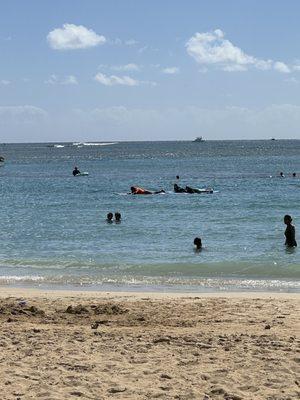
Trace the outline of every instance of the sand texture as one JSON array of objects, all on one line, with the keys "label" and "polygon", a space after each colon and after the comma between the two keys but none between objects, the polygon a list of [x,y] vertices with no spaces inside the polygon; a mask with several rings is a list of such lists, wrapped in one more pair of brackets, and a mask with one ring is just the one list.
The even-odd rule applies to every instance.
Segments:
[{"label": "sand texture", "polygon": [[270,297],[197,297],[158,298],[146,295],[138,297],[110,293],[99,297],[93,294],[82,296],[73,292],[68,295],[31,295],[26,297],[26,304],[20,303],[21,297],[5,295],[0,296],[0,324],[1,328],[0,349],[0,400],[55,399],[174,399],[183,400],[198,399],[235,400],[244,399],[283,400],[300,399],[299,298]]}]

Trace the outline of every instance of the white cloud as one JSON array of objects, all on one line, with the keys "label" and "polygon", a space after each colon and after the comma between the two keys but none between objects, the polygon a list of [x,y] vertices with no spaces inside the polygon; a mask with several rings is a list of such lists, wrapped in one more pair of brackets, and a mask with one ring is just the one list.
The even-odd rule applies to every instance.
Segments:
[{"label": "white cloud", "polygon": [[108,86],[122,85],[129,86],[138,86],[140,82],[130,77],[126,76],[116,76],[114,75],[108,76],[104,74],[99,72],[100,73],[97,73],[94,79],[99,83]]},{"label": "white cloud", "polygon": [[129,46],[133,46],[138,44],[139,42],[134,39],[130,39],[125,41],[125,45]]},{"label": "white cloud", "polygon": [[41,121],[43,119],[47,116],[47,112],[41,108],[29,105],[22,106],[0,106],[0,125],[13,124],[29,124]]},{"label": "white cloud", "polygon": [[150,48],[148,47],[150,46],[146,45],[144,46],[140,48],[139,47],[138,53],[140,53],[140,54],[144,52]]},{"label": "white cloud", "polygon": [[253,56],[248,54],[225,38],[225,34],[219,29],[212,32],[197,33],[188,40],[186,44],[187,53],[196,60],[198,64],[206,67],[213,66],[218,69],[229,72],[238,71],[245,71],[252,67],[253,68],[266,71],[272,69],[282,73],[290,73],[291,69],[283,62],[277,61],[259,59]]},{"label": "white cloud", "polygon": [[274,65],[274,69],[279,72],[284,73],[290,73],[291,71],[290,69],[285,63],[281,62],[275,62]]},{"label": "white cloud", "polygon": [[179,72],[179,68],[177,67],[166,67],[168,68],[164,68],[162,71],[163,73],[168,74],[178,74]]},{"label": "white cloud", "polygon": [[113,66],[112,69],[118,71],[140,71],[140,66],[134,63],[129,63],[129,64]]},{"label": "white cloud", "polygon": [[222,68],[222,70],[228,72],[245,71],[248,69],[243,65],[235,64],[237,65],[227,65]]},{"label": "white cloud", "polygon": [[56,74],[52,74],[45,82],[47,84],[54,85],[58,84],[63,85],[77,85],[78,83],[78,82],[77,78],[73,75],[69,75],[63,78],[59,78]]},{"label": "white cloud", "polygon": [[157,86],[157,83],[152,81],[142,80],[137,80],[132,78],[128,76],[120,76],[112,75],[108,76],[100,72],[96,74],[94,78],[97,82],[106,86],[117,86],[115,85],[131,86],[148,85],[153,87]]},{"label": "white cloud", "polygon": [[271,60],[256,60],[255,67],[260,70],[265,71],[272,69],[273,65],[273,61]]},{"label": "white cloud", "polygon": [[109,43],[118,46],[123,46],[121,45],[130,46],[134,46],[138,44],[139,42],[134,39],[124,40],[123,40],[119,38],[117,38],[109,40]]},{"label": "white cloud", "polygon": [[191,56],[200,64],[213,64],[225,66],[240,65],[247,65],[255,63],[255,58],[246,54],[240,49],[224,38],[224,33],[218,29],[213,32],[197,33],[186,42],[187,53]]},{"label": "white cloud", "polygon": [[58,77],[54,74],[53,74],[44,82],[47,84],[57,84],[58,82]]},{"label": "white cloud", "polygon": [[288,77],[290,78],[286,78],[285,81],[286,82],[292,84],[299,84],[299,80],[294,77]]},{"label": "white cloud", "polygon": [[0,85],[2,85],[6,86],[11,84],[11,81],[5,79],[1,79],[3,80],[0,80]]},{"label": "white cloud", "polygon": [[122,41],[120,38],[117,38],[112,41],[110,39],[110,43],[117,45],[117,46],[122,45],[123,42]]},{"label": "white cloud", "polygon": [[78,82],[77,78],[73,75],[68,75],[61,83],[61,84],[68,85],[77,85],[78,83]]},{"label": "white cloud", "polygon": [[[31,105],[19,105],[17,106],[0,106],[0,118],[1,140],[3,142],[38,142],[51,140],[51,126],[53,119],[49,120],[47,112],[41,108]],[[49,136],[47,138],[47,132]]]},{"label": "white cloud", "polygon": [[47,36],[47,40],[51,48],[56,50],[60,50],[81,49],[92,47],[106,43],[106,37],[96,34],[93,30],[89,29],[81,25],[68,24],[64,24],[62,28],[57,28],[50,32]]}]

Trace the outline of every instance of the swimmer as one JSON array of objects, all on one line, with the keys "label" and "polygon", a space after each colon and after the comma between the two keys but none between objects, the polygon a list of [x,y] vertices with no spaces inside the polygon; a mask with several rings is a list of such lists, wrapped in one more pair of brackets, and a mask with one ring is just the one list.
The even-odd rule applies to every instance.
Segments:
[{"label": "swimmer", "polygon": [[285,176],[282,171],[281,173],[280,171],[280,177],[284,178]]},{"label": "swimmer", "polygon": [[202,242],[201,238],[197,237],[194,239],[194,245],[196,246],[195,250],[198,251],[200,251],[202,248]]},{"label": "swimmer", "polygon": [[292,217],[289,215],[285,215],[284,218],[284,222],[286,225],[285,235],[286,239],[285,244],[287,247],[296,247],[297,245],[297,243],[295,239],[295,228],[293,224],[292,223]]},{"label": "swimmer", "polygon": [[294,177],[296,177],[296,173],[295,172],[291,175]]},{"label": "swimmer", "polygon": [[110,212],[107,214],[107,218],[106,219],[107,223],[112,223],[113,221],[113,213]]},{"label": "swimmer", "polygon": [[115,214],[115,221],[116,223],[120,223],[121,221],[121,213],[117,212]]}]

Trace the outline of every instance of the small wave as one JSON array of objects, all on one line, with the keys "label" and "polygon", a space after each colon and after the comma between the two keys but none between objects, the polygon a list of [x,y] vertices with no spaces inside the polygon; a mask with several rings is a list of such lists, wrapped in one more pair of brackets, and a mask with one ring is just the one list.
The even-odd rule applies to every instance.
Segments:
[{"label": "small wave", "polygon": [[73,145],[76,146],[80,147],[83,146],[105,146],[117,144],[117,142],[101,142],[97,143],[93,142],[74,142]]},{"label": "small wave", "polygon": [[264,279],[213,278],[189,279],[182,279],[174,277],[165,278],[159,277],[132,276],[128,275],[118,276],[102,276],[94,277],[86,275],[76,276],[67,275],[45,276],[39,276],[29,275],[21,276],[9,275],[7,276],[0,276],[0,285],[20,285],[25,284],[31,286],[37,286],[46,285],[46,287],[57,286],[64,289],[80,287],[85,288],[117,290],[132,291],[132,290],[153,291],[162,290],[165,292],[175,292],[179,291],[190,292],[196,292],[215,291],[219,292],[234,291],[261,291],[265,292],[269,291],[278,292],[293,292],[298,293],[300,288],[300,282],[288,280]]},{"label": "small wave", "polygon": [[10,276],[0,276],[0,282],[3,284],[7,284],[11,283],[20,282],[26,283],[27,282],[42,282],[46,280],[46,278],[42,276],[35,276],[31,275],[23,276],[18,276],[12,275]]}]

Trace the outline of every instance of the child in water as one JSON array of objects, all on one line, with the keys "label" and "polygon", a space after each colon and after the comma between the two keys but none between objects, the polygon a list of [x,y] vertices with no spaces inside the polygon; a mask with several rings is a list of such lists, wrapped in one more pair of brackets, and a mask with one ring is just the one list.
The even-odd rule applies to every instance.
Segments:
[{"label": "child in water", "polygon": [[297,243],[295,239],[295,228],[293,224],[292,223],[292,217],[289,215],[285,215],[284,218],[284,222],[286,225],[285,236],[286,238],[285,245],[289,247],[296,247],[297,245]]}]

